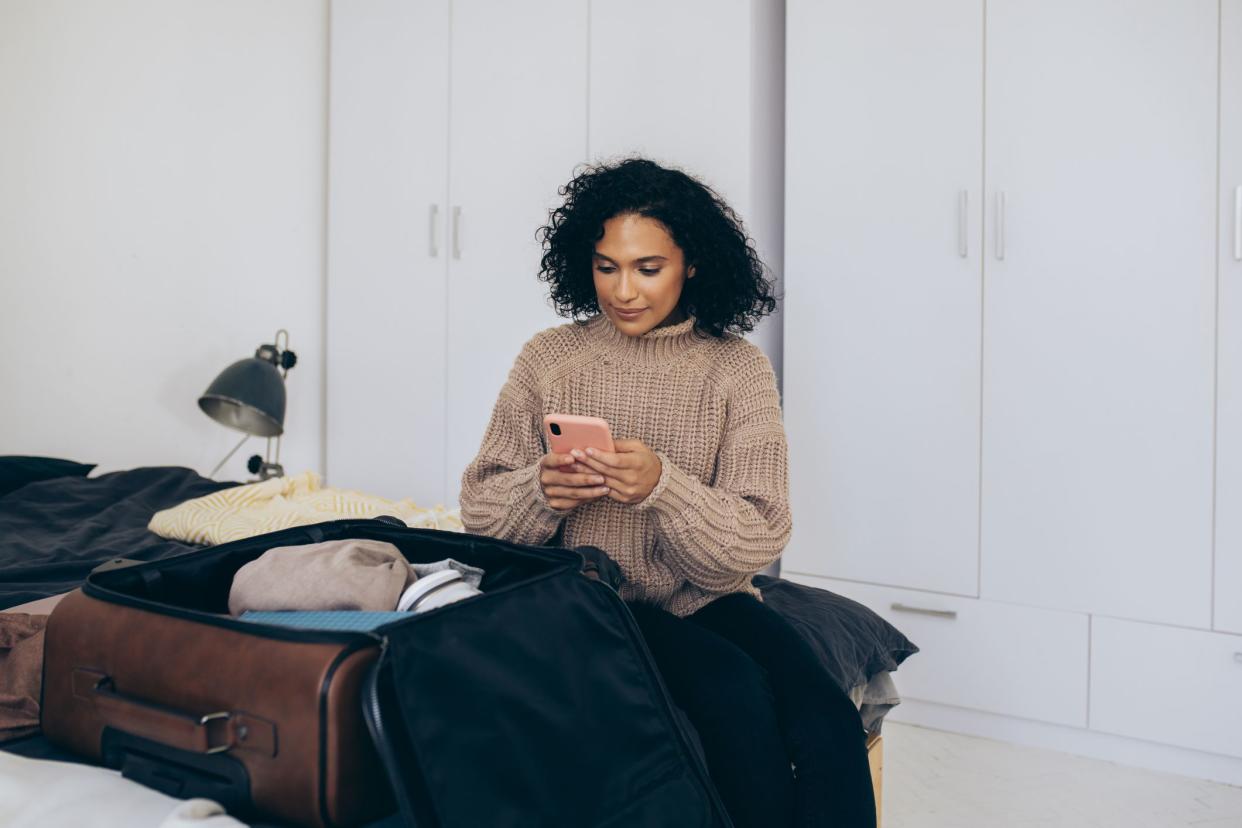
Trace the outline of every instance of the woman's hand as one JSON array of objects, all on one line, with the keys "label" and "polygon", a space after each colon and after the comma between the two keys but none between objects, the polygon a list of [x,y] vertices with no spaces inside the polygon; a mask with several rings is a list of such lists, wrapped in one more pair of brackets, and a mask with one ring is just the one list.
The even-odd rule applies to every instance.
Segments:
[{"label": "woman's hand", "polygon": [[589,468],[579,465],[571,455],[550,453],[541,458],[540,482],[546,500],[551,508],[560,511],[569,511],[582,504],[602,498],[608,493],[604,477]]},{"label": "woman's hand", "polygon": [[588,448],[585,453],[576,449],[572,451],[572,459],[603,476],[609,498],[625,504],[637,503],[647,498],[659,481],[662,471],[662,464],[658,456],[639,439],[613,441],[617,452],[609,452]]}]

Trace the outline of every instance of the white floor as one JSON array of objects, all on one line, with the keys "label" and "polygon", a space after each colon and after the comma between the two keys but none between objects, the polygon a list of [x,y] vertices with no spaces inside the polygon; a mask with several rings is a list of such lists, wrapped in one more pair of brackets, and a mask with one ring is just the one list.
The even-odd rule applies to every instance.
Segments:
[{"label": "white floor", "polygon": [[884,752],[883,785],[883,828],[1171,828],[1242,828],[1242,788],[1119,765],[1108,762],[888,721],[883,724]]}]

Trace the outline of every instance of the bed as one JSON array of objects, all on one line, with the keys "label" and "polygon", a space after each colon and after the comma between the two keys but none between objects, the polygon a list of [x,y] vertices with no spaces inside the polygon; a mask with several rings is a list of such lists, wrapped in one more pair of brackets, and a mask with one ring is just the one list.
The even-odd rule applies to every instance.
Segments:
[{"label": "bed", "polygon": [[[43,601],[76,588],[93,568],[117,559],[153,560],[191,551],[200,547],[159,537],[146,529],[154,513],[239,484],[206,479],[189,469],[177,467],[146,467],[89,477],[91,466],[46,458],[0,458],[0,610],[8,610],[8,621],[23,615],[37,625],[42,606],[30,602]],[[868,747],[878,808],[882,761],[881,729],[884,715],[901,701],[891,675],[905,658],[919,650],[895,628],[863,606],[841,596],[774,577],[756,576],[756,583],[767,602],[797,627],[815,650],[827,670],[854,701],[868,735]],[[73,760],[50,745],[37,734],[0,728],[0,750],[43,759]],[[0,638],[0,658],[5,654],[5,640]]]}]

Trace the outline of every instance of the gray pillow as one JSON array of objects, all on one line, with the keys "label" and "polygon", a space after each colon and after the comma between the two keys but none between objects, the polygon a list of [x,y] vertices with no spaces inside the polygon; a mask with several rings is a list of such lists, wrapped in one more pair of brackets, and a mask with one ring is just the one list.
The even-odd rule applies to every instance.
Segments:
[{"label": "gray pillow", "polygon": [[920,649],[888,622],[864,605],[829,591],[766,575],[755,575],[752,582],[761,592],[764,602],[780,614],[803,635],[828,672],[847,693],[859,685],[864,685],[880,672],[895,670],[910,655]]},{"label": "gray pillow", "polygon": [[85,477],[96,466],[62,459],[32,456],[0,456],[0,497],[5,495],[29,483],[65,477]]}]

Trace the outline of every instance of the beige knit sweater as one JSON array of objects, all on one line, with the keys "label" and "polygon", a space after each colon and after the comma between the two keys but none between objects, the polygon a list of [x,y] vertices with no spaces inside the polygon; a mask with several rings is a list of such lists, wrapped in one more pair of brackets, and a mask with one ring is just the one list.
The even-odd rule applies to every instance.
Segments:
[{"label": "beige knit sweater", "polygon": [[[467,531],[529,544],[546,543],[564,520],[564,546],[593,545],[605,550],[619,565],[627,578],[619,593],[624,599],[652,602],[679,616],[688,616],[721,595],[740,591],[759,596],[750,577],[778,557],[789,539],[788,462],[779,395],[771,363],[759,348],[735,334],[717,338],[693,331],[693,318],[634,337],[622,333],[602,313],[584,322],[574,322],[542,331],[524,345],[502,389],[477,456],[462,475],[461,518]],[[643,502],[626,505],[605,497],[565,512],[550,508],[539,483],[540,459],[548,451],[542,433],[542,416],[547,413],[588,415],[606,418],[616,439],[639,439],[656,453],[663,466],[658,484]]]}]

